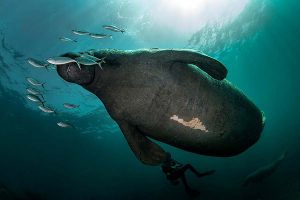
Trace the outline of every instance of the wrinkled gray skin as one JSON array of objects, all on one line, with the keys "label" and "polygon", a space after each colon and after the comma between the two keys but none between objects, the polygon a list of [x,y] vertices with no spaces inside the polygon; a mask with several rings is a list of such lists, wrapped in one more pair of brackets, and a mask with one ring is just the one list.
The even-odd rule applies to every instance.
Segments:
[{"label": "wrinkled gray skin", "polygon": [[256,183],[261,182],[265,179],[270,176],[274,173],[285,158],[286,156],[286,152],[285,152],[281,154],[279,158],[276,159],[276,160],[269,164],[260,168],[251,173],[246,177],[244,181],[243,186],[247,186],[251,183]]},{"label": "wrinkled gray skin", "polygon": [[[117,122],[129,145],[139,160],[146,164],[155,165],[162,163],[166,156],[166,152],[158,145],[147,138],[151,138],[188,151],[204,155],[217,156],[231,156],[236,155],[244,151],[256,142],[259,138],[263,128],[263,117],[261,111],[240,91],[224,79],[227,74],[226,68],[218,61],[195,51],[187,50],[171,50],[150,49],[146,50],[127,51],[115,50],[89,50],[89,54],[99,58],[106,57],[102,70],[97,66],[87,66],[81,65],[81,71],[75,63],[57,66],[58,74],[67,81],[78,84],[94,94],[102,101],[111,117]],[[198,129],[194,129],[170,118],[175,115],[187,122],[197,117],[209,132]],[[80,54],[72,53],[63,55],[74,59]]]}]

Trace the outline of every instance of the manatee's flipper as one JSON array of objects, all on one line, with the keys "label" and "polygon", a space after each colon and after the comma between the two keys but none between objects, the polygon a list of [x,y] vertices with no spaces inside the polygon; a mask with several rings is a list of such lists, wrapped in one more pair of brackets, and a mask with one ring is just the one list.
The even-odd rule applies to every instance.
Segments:
[{"label": "manatee's flipper", "polygon": [[204,55],[199,52],[191,50],[162,50],[161,53],[162,59],[166,59],[166,62],[179,62],[189,64],[193,64],[195,65],[204,71],[212,77],[218,80],[223,80],[227,75],[227,70],[225,66],[223,64],[216,60],[208,56]]},{"label": "manatee's flipper", "polygon": [[124,121],[120,122],[118,122],[119,126],[125,137],[130,147],[138,159],[145,164],[152,165],[158,165],[162,163],[166,158],[166,153],[161,147],[150,140],[145,136],[135,127],[131,125]]}]

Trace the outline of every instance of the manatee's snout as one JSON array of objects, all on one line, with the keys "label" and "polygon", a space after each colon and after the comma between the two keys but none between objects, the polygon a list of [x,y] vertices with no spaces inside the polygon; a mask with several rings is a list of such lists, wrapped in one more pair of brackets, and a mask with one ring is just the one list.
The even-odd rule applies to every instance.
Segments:
[{"label": "manatee's snout", "polygon": [[95,67],[93,66],[87,66],[81,65],[80,69],[77,64],[74,62],[75,63],[71,63],[57,66],[57,71],[60,76],[65,80],[69,82],[76,83],[76,84],[85,85],[90,83],[94,80],[95,72]]}]

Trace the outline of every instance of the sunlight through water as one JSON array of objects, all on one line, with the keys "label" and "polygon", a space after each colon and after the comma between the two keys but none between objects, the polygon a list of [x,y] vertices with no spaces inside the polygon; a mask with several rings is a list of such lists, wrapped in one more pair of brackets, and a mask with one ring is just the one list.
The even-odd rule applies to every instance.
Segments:
[{"label": "sunlight through water", "polygon": [[207,0],[175,0],[171,1],[165,0],[160,1],[156,0],[151,2],[144,0],[142,0],[135,3],[139,4],[140,10],[144,10],[146,6],[150,12],[150,22],[155,26],[164,27],[176,32],[188,34],[198,30],[206,24],[209,23],[219,22],[220,23],[232,20],[240,14],[249,1],[250,0],[230,0],[232,1],[224,0],[215,0],[211,1]]}]

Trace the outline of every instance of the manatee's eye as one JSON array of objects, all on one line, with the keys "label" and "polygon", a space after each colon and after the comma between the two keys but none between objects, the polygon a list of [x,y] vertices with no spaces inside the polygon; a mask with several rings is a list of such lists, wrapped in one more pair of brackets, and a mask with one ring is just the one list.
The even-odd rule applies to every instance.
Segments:
[{"label": "manatee's eye", "polygon": [[69,82],[76,83],[82,85],[88,84],[92,82],[94,79],[95,71],[95,67],[93,66],[87,66],[81,65],[81,70],[76,63],[70,63],[68,64],[62,65],[58,65],[57,67],[57,71],[60,76],[65,80]]}]

